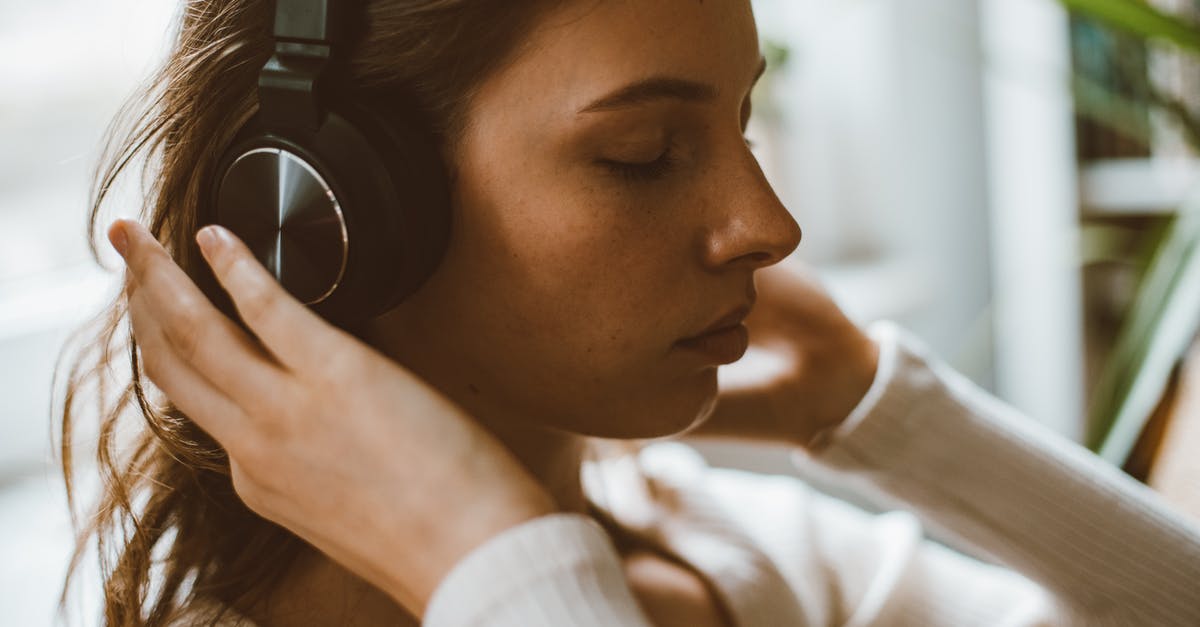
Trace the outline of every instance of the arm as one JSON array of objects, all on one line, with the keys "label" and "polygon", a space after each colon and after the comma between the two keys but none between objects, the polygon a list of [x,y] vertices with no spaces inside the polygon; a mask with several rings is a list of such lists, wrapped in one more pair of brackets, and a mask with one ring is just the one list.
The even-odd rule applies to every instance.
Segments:
[{"label": "arm", "polygon": [[925,352],[921,344],[893,324],[877,323],[870,331],[881,347],[878,375],[862,402],[847,419],[798,457],[858,478],[879,494],[908,506],[927,525],[960,542],[967,549],[1018,572],[1039,585],[1050,597],[1038,616],[1055,624],[1200,625],[1200,531],[1151,491],[1082,448],[1041,427],[990,396]]}]

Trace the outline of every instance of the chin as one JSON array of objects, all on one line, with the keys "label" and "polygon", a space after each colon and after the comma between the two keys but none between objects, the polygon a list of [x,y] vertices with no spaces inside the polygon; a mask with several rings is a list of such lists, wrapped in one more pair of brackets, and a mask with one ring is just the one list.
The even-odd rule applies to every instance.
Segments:
[{"label": "chin", "polygon": [[614,404],[592,423],[596,428],[579,430],[583,434],[596,437],[616,439],[652,439],[681,435],[699,426],[712,414],[717,402],[717,387],[716,368],[677,385],[660,386],[647,392],[636,399]]}]

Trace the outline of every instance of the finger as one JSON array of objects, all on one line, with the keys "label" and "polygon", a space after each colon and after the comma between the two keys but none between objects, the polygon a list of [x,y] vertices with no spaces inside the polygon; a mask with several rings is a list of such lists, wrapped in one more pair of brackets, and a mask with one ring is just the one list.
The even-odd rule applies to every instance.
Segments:
[{"label": "finger", "polygon": [[136,222],[119,221],[114,227],[123,229],[126,242],[126,260],[135,285],[133,295],[141,297],[146,309],[145,313],[156,321],[156,326],[178,356],[245,410],[253,411],[259,407],[264,391],[289,386],[290,377],[252,338],[216,308],[166,252],[152,235]]},{"label": "finger", "polygon": [[179,356],[164,336],[144,301],[143,292],[136,292],[129,302],[129,314],[134,337],[140,349],[142,367],[146,374],[174,405],[220,443],[242,441],[238,430],[244,430],[247,422],[241,408]]},{"label": "finger", "polygon": [[337,345],[349,336],[325,321],[288,293],[257,259],[249,248],[228,230],[214,225],[203,228],[196,236],[202,252],[246,324],[283,365],[298,372],[309,372],[314,366],[325,364]]}]

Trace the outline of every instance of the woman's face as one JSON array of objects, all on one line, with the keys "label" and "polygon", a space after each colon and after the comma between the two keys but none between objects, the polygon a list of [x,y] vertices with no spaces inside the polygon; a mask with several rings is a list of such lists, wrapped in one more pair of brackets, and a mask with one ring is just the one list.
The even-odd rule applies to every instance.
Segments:
[{"label": "woman's face", "polygon": [[467,129],[455,159],[453,234],[443,264],[424,287],[376,324],[381,347],[481,418],[530,422],[578,433],[617,438],[653,437],[681,432],[706,417],[717,395],[716,359],[676,343],[701,332],[727,314],[754,301],[753,271],[780,261],[798,245],[801,231],[766,181],[742,135],[750,113],[749,92],[763,65],[749,0],[595,0],[561,5],[540,20],[514,62],[486,80],[474,99]]}]

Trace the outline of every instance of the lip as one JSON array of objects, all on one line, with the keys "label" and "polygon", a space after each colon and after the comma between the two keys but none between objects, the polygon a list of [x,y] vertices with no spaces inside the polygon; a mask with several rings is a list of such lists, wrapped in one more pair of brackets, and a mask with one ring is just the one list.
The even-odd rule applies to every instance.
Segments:
[{"label": "lip", "polygon": [[708,360],[720,365],[736,362],[745,354],[749,345],[749,334],[746,325],[738,324],[695,337],[681,340],[676,344],[683,349],[701,354]]},{"label": "lip", "polygon": [[710,360],[718,364],[732,363],[740,359],[748,349],[749,337],[748,329],[742,322],[751,310],[751,305],[743,305],[722,316],[697,335],[682,339],[675,343],[679,347],[703,354]]},{"label": "lip", "polygon": [[686,338],[680,341],[688,341],[737,326],[748,316],[752,308],[752,304],[745,304],[734,309],[719,318],[707,327],[694,336]]}]

